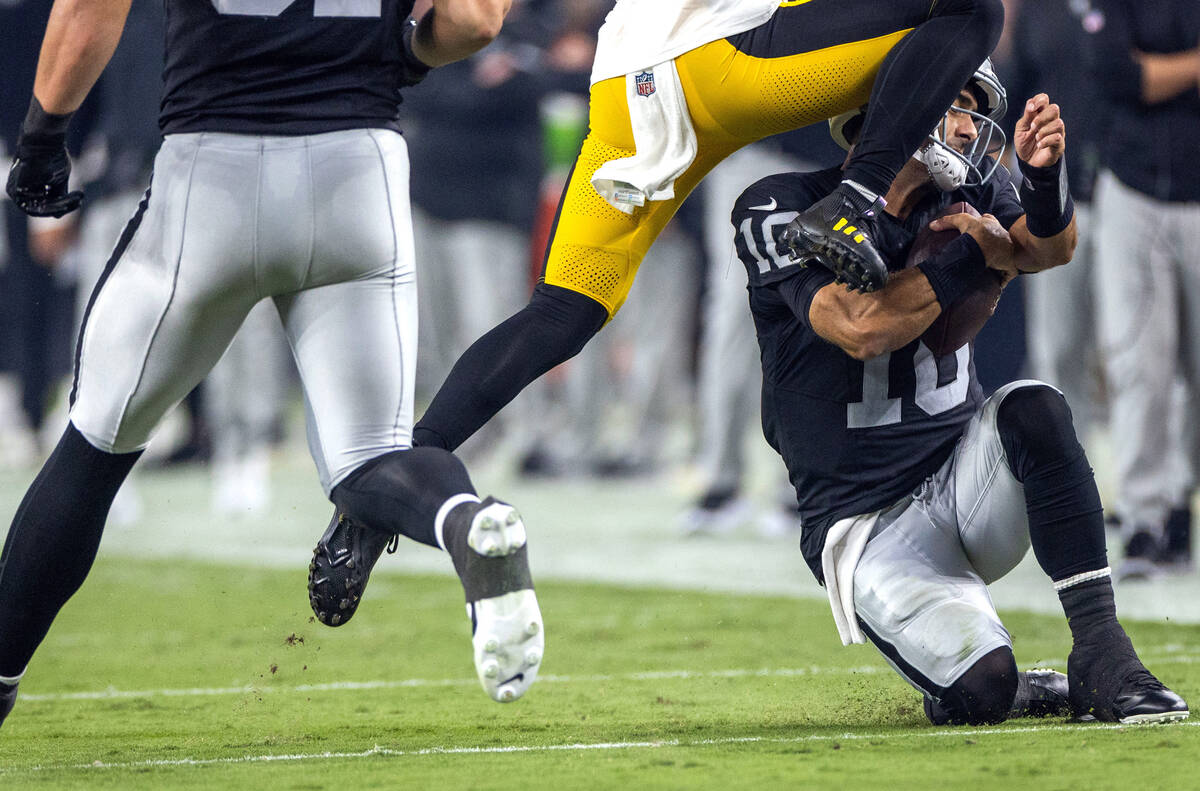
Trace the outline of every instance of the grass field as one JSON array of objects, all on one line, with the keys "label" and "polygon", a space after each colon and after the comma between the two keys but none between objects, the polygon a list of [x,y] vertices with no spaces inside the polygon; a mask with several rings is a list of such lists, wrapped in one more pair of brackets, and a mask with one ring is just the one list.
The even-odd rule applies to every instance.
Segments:
[{"label": "grass field", "polygon": [[[250,789],[461,788],[762,788],[1183,789],[1200,787],[1200,730],[1191,723],[1123,728],[1028,720],[987,728],[934,729],[926,724],[916,695],[868,647],[840,648],[826,606],[815,600],[559,583],[539,584],[548,640],[543,676],[524,699],[505,706],[491,702],[474,679],[460,590],[451,576],[379,575],[354,621],[337,631],[311,621],[303,568],[286,571],[173,560],[106,557],[60,616],[22,684],[22,698],[0,734],[0,788],[205,788]],[[1200,627],[1129,622],[1129,630],[1151,668],[1185,697],[1200,701]],[[1069,638],[1061,617],[1007,613],[1019,663],[1064,665]]]}]

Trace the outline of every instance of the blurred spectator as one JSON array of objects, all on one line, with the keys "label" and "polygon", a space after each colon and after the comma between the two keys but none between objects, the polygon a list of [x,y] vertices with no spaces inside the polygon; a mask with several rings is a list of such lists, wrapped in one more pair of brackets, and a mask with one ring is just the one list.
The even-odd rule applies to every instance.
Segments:
[{"label": "blurred spectator", "polygon": [[[1200,164],[1196,143],[1200,133],[1200,4],[1192,0],[1095,0],[1086,21],[1095,83],[1111,106],[1111,125],[1102,157],[1095,198],[1098,317],[1109,397],[1117,477],[1117,511],[1123,523],[1126,558],[1118,573],[1125,578],[1147,576],[1170,564],[1189,560],[1190,537],[1181,528],[1170,535],[1166,526],[1172,509],[1185,501],[1194,487],[1198,426],[1190,408],[1186,417],[1172,407],[1173,387],[1181,371],[1192,396],[1200,392]],[[1175,452],[1182,437],[1184,452]]]},{"label": "blurred spectator", "polygon": [[1101,388],[1092,281],[1094,274],[1092,193],[1107,116],[1084,59],[1063,55],[1086,50],[1087,26],[1095,24],[1097,12],[1088,0],[1042,0],[1024,4],[1016,17],[1010,57],[1004,78],[1009,97],[1009,131],[1024,110],[1024,101],[1042,91],[1061,107],[1069,129],[1065,159],[1079,236],[1074,259],[1069,265],[1049,270],[1024,281],[1029,375],[1057,386],[1071,403],[1077,429],[1082,437],[1097,422]]},{"label": "blurred spectator", "polygon": [[[73,222],[32,223],[4,197],[0,199],[0,210],[5,216],[0,225],[7,237],[0,244],[0,409],[6,413],[0,421],[0,453],[14,463],[28,463],[38,452],[33,433],[43,424],[51,388],[56,379],[70,367],[71,353],[69,334],[72,295],[69,282],[54,273],[73,237]],[[0,70],[6,90],[0,91],[0,148],[11,153],[28,105],[29,94],[11,87],[31,85],[44,26],[52,4],[51,0],[11,0],[0,5],[0,30],[5,31],[0,49]],[[78,153],[79,132],[87,128],[89,108],[84,108],[69,142],[72,151]]]}]

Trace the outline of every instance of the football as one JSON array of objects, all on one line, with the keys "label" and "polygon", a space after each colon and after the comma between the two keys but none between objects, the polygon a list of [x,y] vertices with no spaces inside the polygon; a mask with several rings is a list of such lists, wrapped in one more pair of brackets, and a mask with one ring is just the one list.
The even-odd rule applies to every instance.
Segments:
[{"label": "football", "polygon": [[[936,357],[951,354],[974,338],[994,312],[1002,291],[1001,274],[994,270],[988,269],[979,274],[969,289],[938,316],[920,338]],[[905,268],[915,266],[938,254],[960,234],[957,230],[932,231],[927,225],[919,232],[910,249]],[[979,216],[979,212],[967,202],[956,202],[940,212],[937,217],[960,213]]]}]

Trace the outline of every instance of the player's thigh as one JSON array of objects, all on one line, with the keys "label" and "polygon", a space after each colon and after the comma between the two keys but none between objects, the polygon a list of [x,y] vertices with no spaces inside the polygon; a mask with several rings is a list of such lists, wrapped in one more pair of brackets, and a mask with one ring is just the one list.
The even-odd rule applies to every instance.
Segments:
[{"label": "player's thigh", "polygon": [[885,521],[868,543],[853,575],[855,612],[865,632],[891,665],[915,687],[932,695],[939,695],[985,654],[1001,646],[1011,646],[1011,639],[998,618],[984,583],[967,558],[953,526],[932,518],[919,503],[911,504],[892,521]]},{"label": "player's thigh", "polygon": [[1030,547],[1028,521],[1024,489],[1010,469],[997,424],[999,406],[1008,395],[1023,387],[1046,387],[1044,383],[1033,380],[1022,380],[1005,385],[988,398],[966,427],[952,457],[952,489],[955,520],[966,555],[983,580],[990,583],[1004,576],[1022,560]]},{"label": "player's thigh", "polygon": [[625,76],[600,82],[592,86],[589,114],[589,130],[562,196],[552,232],[543,275],[544,282],[585,294],[606,307],[611,318],[623,305],[644,256],[689,193],[712,168],[741,145],[725,134],[693,124],[699,150],[691,166],[674,182],[674,199],[652,201],[628,214],[613,207],[592,187],[592,175],[606,162],[633,156],[636,151],[628,111]]},{"label": "player's thigh", "polygon": [[158,155],[151,189],[127,227],[94,290],[84,320],[78,349],[71,421],[92,444],[106,451],[124,453],[144,447],[161,416],[186,395],[216,363],[257,298],[254,286],[252,225],[244,215],[253,195],[253,161],[203,147],[199,135],[168,136]]},{"label": "player's thigh", "polygon": [[411,446],[417,331],[416,279],[409,273],[384,272],[369,278],[328,285],[275,298],[297,365],[305,397],[309,446],[326,493],[359,465],[379,455]]},{"label": "player's thigh", "polygon": [[697,127],[722,129],[745,142],[819,122],[866,103],[879,70],[888,53],[912,29],[928,19],[931,4],[926,0],[903,0],[847,4],[842,0],[810,0],[784,4],[764,25],[692,50],[676,60],[691,112]]}]

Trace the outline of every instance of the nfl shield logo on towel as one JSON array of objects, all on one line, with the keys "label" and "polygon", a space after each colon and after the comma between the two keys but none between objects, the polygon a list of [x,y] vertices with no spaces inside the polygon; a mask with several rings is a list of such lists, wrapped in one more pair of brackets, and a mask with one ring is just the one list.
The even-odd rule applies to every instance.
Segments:
[{"label": "nfl shield logo on towel", "polygon": [[655,87],[654,76],[652,72],[643,72],[635,75],[634,77],[637,95],[647,97],[655,93]]}]

